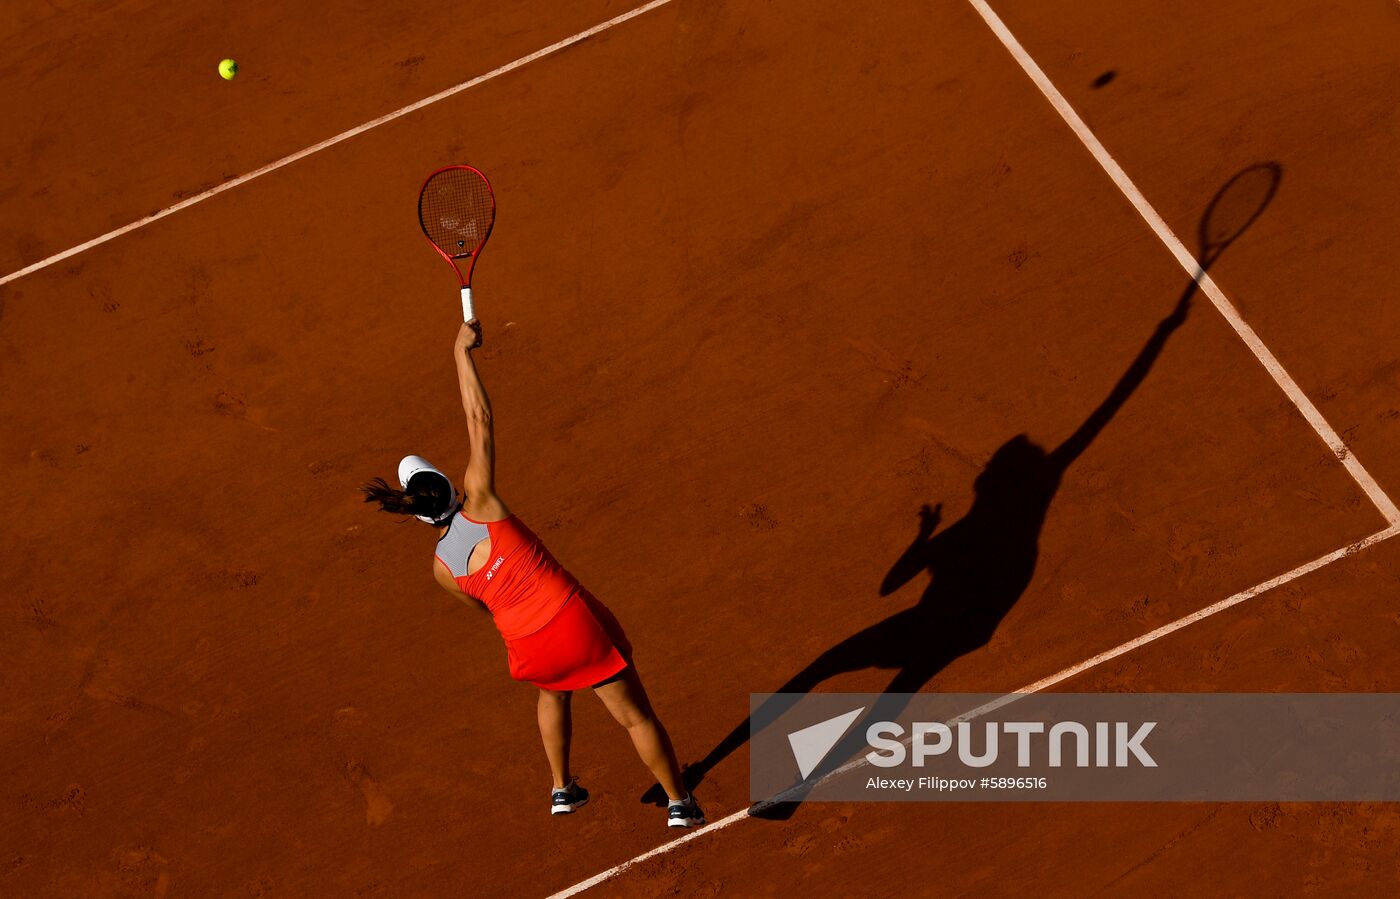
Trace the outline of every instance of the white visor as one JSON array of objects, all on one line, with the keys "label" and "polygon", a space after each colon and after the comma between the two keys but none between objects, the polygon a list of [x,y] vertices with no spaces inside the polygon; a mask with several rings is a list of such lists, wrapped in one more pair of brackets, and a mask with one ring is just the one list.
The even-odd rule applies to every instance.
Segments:
[{"label": "white visor", "polygon": [[432,524],[440,524],[446,521],[456,510],[456,495],[455,488],[450,479],[425,459],[416,455],[407,455],[400,461],[398,468],[398,477],[401,488],[406,490],[409,482],[415,475],[426,472],[430,472],[442,477],[447,484],[449,491],[449,500],[447,509],[436,519],[428,516],[420,515],[415,516],[421,521]]}]

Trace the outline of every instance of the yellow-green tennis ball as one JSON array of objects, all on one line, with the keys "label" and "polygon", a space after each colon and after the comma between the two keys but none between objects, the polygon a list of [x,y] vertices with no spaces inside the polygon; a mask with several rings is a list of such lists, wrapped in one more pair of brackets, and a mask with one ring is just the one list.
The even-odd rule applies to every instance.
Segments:
[{"label": "yellow-green tennis ball", "polygon": [[221,61],[218,66],[218,70],[221,77],[226,80],[232,80],[238,73],[238,64],[235,60],[226,58]]}]

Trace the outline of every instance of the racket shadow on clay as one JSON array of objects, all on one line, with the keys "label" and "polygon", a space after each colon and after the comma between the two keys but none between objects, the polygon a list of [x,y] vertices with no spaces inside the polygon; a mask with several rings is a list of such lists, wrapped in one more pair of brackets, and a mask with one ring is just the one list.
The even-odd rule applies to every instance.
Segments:
[{"label": "racket shadow on clay", "polygon": [[[1066,441],[1048,451],[1023,433],[1012,437],[996,451],[974,482],[974,501],[966,515],[941,530],[941,506],[922,506],[916,536],[885,576],[877,593],[887,597],[925,571],[930,577],[919,602],[837,643],[773,691],[779,693],[754,714],[759,721],[775,721],[804,695],[837,675],[872,668],[896,671],[882,695],[810,775],[783,792],[749,808],[753,816],[784,820],[793,814],[815,784],[869,751],[863,735],[873,722],[897,718],[907,703],[905,695],[921,691],[951,662],[988,644],[1003,619],[1025,592],[1037,567],[1039,538],[1047,513],[1065,474],[1144,381],[1171,336],[1185,322],[1192,301],[1211,264],[1259,218],[1276,193],[1283,169],[1275,163],[1260,163],[1238,172],[1212,199],[1200,223],[1198,267],[1171,312],[1161,320],[1112,390]],[[686,767],[685,780],[693,789],[712,769],[748,742],[751,723],[746,717],[702,759]],[[665,797],[655,785],[641,799],[659,804]]]}]

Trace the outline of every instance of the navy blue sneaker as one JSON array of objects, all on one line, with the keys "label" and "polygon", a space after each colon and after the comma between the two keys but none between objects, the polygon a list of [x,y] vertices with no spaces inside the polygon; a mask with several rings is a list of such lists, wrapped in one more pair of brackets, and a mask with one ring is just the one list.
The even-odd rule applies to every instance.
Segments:
[{"label": "navy blue sneaker", "polygon": [[667,813],[667,827],[689,827],[704,826],[706,820],[702,811],[692,796],[688,794],[684,800],[672,800],[668,802]]},{"label": "navy blue sneaker", "polygon": [[553,791],[551,795],[551,815],[570,814],[587,803],[589,798],[588,792],[580,786],[575,777],[565,788]]}]

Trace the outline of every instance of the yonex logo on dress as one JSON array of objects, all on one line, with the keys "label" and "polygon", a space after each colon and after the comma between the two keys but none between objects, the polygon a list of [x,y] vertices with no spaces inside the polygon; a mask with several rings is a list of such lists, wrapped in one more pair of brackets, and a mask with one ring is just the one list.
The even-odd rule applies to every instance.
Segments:
[{"label": "yonex logo on dress", "polygon": [[504,556],[497,558],[486,575],[487,581],[491,580],[494,574],[504,561]]}]

